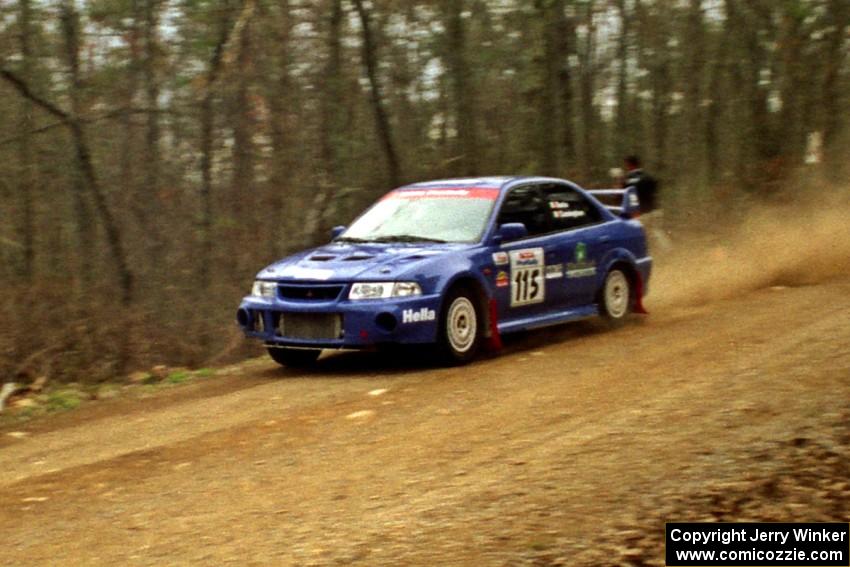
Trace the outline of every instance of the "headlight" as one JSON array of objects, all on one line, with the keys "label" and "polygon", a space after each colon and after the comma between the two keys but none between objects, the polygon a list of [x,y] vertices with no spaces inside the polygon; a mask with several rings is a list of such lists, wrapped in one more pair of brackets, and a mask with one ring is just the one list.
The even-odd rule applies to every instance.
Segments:
[{"label": "headlight", "polygon": [[270,299],[275,298],[277,283],[265,281],[255,281],[252,288],[251,294],[252,296]]},{"label": "headlight", "polygon": [[352,286],[349,296],[349,300],[376,299],[382,299],[394,297],[405,297],[421,295],[421,287],[416,282],[372,282],[368,283],[356,283]]}]

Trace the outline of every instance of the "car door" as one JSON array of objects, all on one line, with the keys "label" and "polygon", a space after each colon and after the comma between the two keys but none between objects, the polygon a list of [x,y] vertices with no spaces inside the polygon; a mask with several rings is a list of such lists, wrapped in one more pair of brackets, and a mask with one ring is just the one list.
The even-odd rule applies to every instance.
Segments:
[{"label": "car door", "polygon": [[550,214],[549,222],[555,250],[552,261],[547,266],[547,290],[555,303],[565,309],[594,303],[598,285],[598,271],[600,263],[611,246],[604,217],[596,205],[580,192],[568,185],[554,183],[539,188]]},{"label": "car door", "polygon": [[511,189],[501,206],[497,220],[498,224],[523,223],[528,231],[527,237],[515,241],[504,242],[494,254],[494,261],[496,272],[496,297],[500,319],[513,319],[531,317],[547,312],[557,307],[562,299],[558,293],[553,294],[546,278],[547,265],[558,262],[560,250],[556,236],[552,234],[548,206],[539,184],[530,184]]}]

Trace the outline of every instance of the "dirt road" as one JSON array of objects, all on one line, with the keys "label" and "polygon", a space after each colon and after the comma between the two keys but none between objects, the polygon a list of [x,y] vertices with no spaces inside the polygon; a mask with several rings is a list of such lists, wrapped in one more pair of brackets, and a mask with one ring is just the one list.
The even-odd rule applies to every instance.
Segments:
[{"label": "dirt road", "polygon": [[[22,440],[0,433],[0,564],[348,564],[590,564],[607,562],[594,546],[619,546],[624,518],[651,534],[664,530],[656,512],[668,497],[686,502],[714,482],[734,483],[764,474],[776,446],[831,439],[848,417],[850,394],[850,279],[838,277],[802,286],[769,286],[726,299],[674,304],[649,301],[653,314],[613,333],[587,322],[509,340],[504,353],[460,369],[438,369],[361,353],[324,358],[314,373],[286,372],[262,360],[247,365],[240,373],[165,392],[144,401],[113,401],[32,425]],[[845,519],[850,495],[846,483],[826,498]],[[819,518],[819,508],[789,507],[796,519]],[[633,564],[662,562],[660,555],[630,559]]]}]

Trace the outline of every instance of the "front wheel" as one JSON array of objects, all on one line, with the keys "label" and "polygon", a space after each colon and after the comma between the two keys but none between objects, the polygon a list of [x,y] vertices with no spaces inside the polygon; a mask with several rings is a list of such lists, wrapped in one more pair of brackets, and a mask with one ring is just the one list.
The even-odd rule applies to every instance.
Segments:
[{"label": "front wheel", "polygon": [[475,295],[467,289],[458,288],[448,294],[440,320],[439,347],[444,361],[451,365],[458,365],[465,364],[474,359],[480,347],[481,341],[483,320],[479,310]]},{"label": "front wheel", "polygon": [[316,362],[321,353],[321,350],[315,349],[297,349],[287,348],[267,347],[268,353],[273,360],[282,366],[293,368],[303,368],[311,365]]},{"label": "front wheel", "polygon": [[627,276],[620,269],[613,269],[607,275],[603,284],[599,303],[600,313],[609,325],[616,327],[623,324],[631,310],[632,306],[632,292],[631,285]]}]

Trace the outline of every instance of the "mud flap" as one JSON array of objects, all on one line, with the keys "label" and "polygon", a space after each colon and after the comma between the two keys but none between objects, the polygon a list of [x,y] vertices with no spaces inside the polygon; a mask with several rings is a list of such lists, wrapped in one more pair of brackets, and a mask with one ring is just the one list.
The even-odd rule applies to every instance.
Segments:
[{"label": "mud flap", "polygon": [[489,301],[489,330],[487,344],[488,351],[497,351],[501,350],[503,346],[500,334],[498,328],[497,304],[494,298]]},{"label": "mud flap", "polygon": [[635,288],[636,300],[635,298],[634,312],[641,314],[649,314],[643,304],[644,288],[644,282],[642,277],[639,272],[635,271],[636,277]]}]

